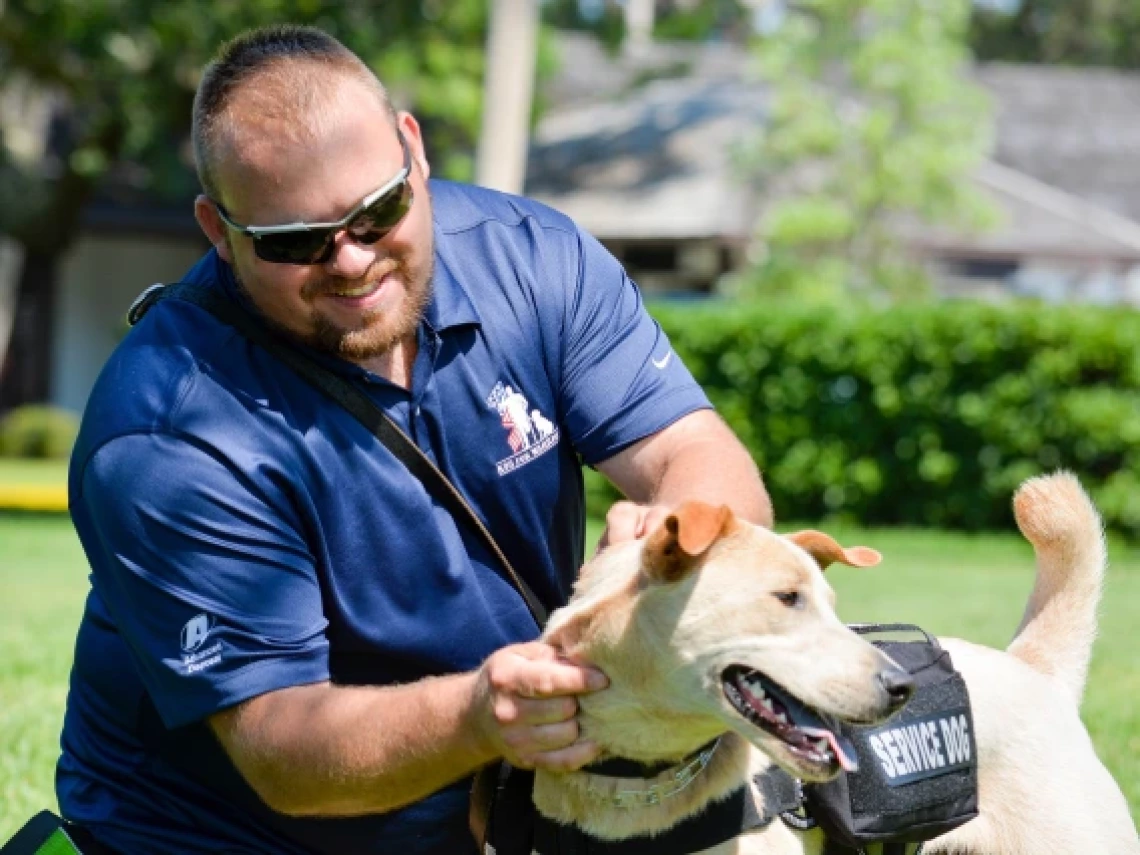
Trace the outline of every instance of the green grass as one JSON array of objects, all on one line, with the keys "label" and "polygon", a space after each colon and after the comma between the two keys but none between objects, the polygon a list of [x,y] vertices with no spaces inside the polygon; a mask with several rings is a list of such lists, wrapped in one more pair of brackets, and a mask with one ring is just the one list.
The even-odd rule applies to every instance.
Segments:
[{"label": "green grass", "polygon": [[6,840],[25,819],[44,807],[54,807],[53,777],[74,638],[88,584],[86,562],[67,516],[0,515],[0,841]]},{"label": "green grass", "polygon": [[67,485],[68,460],[48,460],[0,458],[0,484]]},{"label": "green grass", "polygon": [[[66,517],[0,515],[0,841],[7,839],[26,818],[41,808],[55,805],[52,783],[74,634],[87,588],[85,560]],[[1028,546],[1014,535],[969,536],[925,531],[830,529],[846,545],[865,544],[884,552],[883,565],[867,571],[841,567],[828,572],[838,593],[841,616],[848,621],[901,620],[920,624],[932,631],[1003,647],[1020,618],[1032,580],[1032,558]],[[1113,543],[1110,549],[1111,565],[1101,617],[1101,636],[1096,648],[1083,713],[1098,750],[1129,798],[1134,818],[1140,814],[1140,658],[1136,655],[1135,632],[1140,613],[1140,550]],[[593,525],[590,533],[595,541],[600,527]]]}]

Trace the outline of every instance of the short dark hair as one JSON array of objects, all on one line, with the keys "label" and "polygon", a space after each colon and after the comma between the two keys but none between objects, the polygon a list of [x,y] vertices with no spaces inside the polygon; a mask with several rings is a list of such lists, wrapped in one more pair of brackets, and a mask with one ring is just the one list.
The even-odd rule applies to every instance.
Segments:
[{"label": "short dark hair", "polygon": [[[396,113],[385,88],[363,61],[334,37],[315,27],[284,24],[254,29],[241,34],[222,45],[214,59],[205,68],[194,99],[192,122],[192,139],[198,176],[204,192],[213,199],[219,198],[214,172],[215,150],[224,126],[222,119],[236,92],[253,79],[282,73],[292,79],[291,70],[298,71],[304,67],[339,72],[362,81],[374,89],[383,107],[395,125]],[[300,112],[314,97],[302,87],[277,87],[280,95],[293,95],[276,101],[279,115],[294,109]]]}]

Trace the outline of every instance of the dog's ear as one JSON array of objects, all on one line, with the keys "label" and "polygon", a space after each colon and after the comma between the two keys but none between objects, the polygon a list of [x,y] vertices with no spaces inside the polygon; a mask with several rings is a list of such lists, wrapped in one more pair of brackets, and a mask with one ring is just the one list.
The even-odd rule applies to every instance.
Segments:
[{"label": "dog's ear", "polygon": [[664,583],[676,582],[688,575],[698,564],[701,557],[728,528],[733,519],[732,511],[726,506],[714,506],[698,501],[691,501],[683,504],[667,517],[661,526],[649,536],[642,553],[642,570],[650,581]]},{"label": "dog's ear", "polygon": [[811,530],[805,530],[785,536],[790,540],[809,553],[822,569],[826,569],[830,564],[837,562],[856,567],[870,567],[879,564],[881,560],[881,554],[874,549],[860,546],[845,548],[828,535],[822,532]]}]

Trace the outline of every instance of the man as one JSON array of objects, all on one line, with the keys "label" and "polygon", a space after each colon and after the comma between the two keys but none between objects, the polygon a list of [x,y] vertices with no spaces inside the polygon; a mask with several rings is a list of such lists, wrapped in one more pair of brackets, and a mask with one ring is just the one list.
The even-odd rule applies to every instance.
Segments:
[{"label": "man", "polygon": [[[56,785],[62,813],[110,851],[122,853],[472,853],[467,823],[469,777],[500,756],[522,767],[576,768],[596,757],[596,747],[578,738],[575,696],[605,687],[604,675],[536,641],[536,624],[481,542],[433,502],[421,484],[359,423],[267,353],[198,307],[170,299],[153,307],[111,358],[92,393],[71,466],[71,511],[92,567],[92,589],[78,636]],[[224,46],[196,93],[193,134],[203,191],[194,212],[213,248],[185,278],[218,290],[371,396],[464,493],[530,586],[552,607],[565,601],[583,553],[581,459],[602,471],[631,499],[610,511],[607,539],[639,537],[686,497],[725,502],[750,519],[770,523],[770,509],[756,469],[686,372],[615,260],[564,217],[530,201],[432,180],[416,119],[391,107],[383,87],[353,54],[319,30],[284,27],[249,33]],[[513,395],[538,414],[514,425]],[[540,415],[553,429],[537,442],[530,427]]]}]

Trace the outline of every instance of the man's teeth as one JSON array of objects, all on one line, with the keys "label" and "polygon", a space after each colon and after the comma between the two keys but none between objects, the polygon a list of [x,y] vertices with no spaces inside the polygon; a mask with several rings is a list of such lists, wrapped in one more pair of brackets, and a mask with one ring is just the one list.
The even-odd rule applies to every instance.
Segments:
[{"label": "man's teeth", "polygon": [[332,295],[343,297],[355,297],[364,296],[372,292],[376,289],[378,283],[373,282],[371,283],[366,283],[356,288],[343,290],[332,291]]}]

